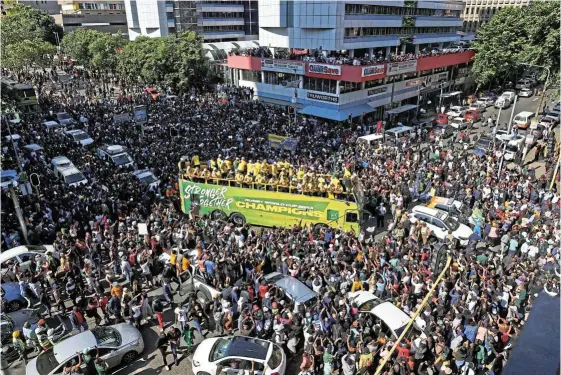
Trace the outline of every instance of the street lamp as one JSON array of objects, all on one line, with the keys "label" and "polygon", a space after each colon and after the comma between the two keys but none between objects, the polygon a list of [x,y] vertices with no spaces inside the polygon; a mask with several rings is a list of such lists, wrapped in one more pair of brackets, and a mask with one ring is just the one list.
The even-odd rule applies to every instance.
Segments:
[{"label": "street lamp", "polygon": [[518,62],[518,64],[523,65],[537,67],[542,68],[547,70],[547,74],[543,92],[542,93],[539,104],[536,109],[536,114],[535,112],[536,120],[539,113],[540,108],[542,107],[543,101],[545,95],[545,91],[547,88],[549,78],[550,74],[550,70],[549,68],[545,66],[527,63],[522,62]]}]

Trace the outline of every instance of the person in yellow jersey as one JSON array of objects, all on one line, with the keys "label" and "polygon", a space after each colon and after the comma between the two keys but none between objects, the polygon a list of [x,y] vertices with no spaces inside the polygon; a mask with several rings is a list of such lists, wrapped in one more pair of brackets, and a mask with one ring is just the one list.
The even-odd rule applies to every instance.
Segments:
[{"label": "person in yellow jersey", "polygon": [[193,166],[198,167],[200,166],[200,160],[198,155],[196,153],[194,156],[193,154],[191,161],[193,165]]},{"label": "person in yellow jersey", "polygon": [[268,185],[270,186],[266,187],[270,190],[276,190],[276,186],[278,183],[278,181],[274,175],[268,180]]},{"label": "person in yellow jersey", "polygon": [[258,188],[260,189],[264,189],[263,183],[264,185],[266,181],[264,171],[257,176],[256,181],[259,185]]},{"label": "person in yellow jersey", "polygon": [[237,172],[235,176],[235,179],[238,187],[241,187],[244,180],[244,176],[241,172]]},{"label": "person in yellow jersey", "polygon": [[270,172],[270,166],[266,160],[263,160],[261,164],[261,170],[266,173],[264,174],[269,174]]},{"label": "person in yellow jersey", "polygon": [[215,159],[213,158],[211,159],[210,160],[210,167],[212,171],[215,168],[217,168],[217,163]]},{"label": "person in yellow jersey", "polygon": [[186,271],[189,270],[191,262],[190,264],[190,262],[187,255],[189,254],[185,253],[184,252],[182,259],[181,264],[182,262],[181,267],[182,271]]},{"label": "person in yellow jersey", "polygon": [[254,164],[251,159],[249,161],[246,166],[247,174],[253,176],[254,174]]},{"label": "person in yellow jersey", "polygon": [[272,163],[270,166],[271,170],[271,174],[274,176],[277,176],[278,172],[278,167],[276,163]]},{"label": "person in yellow jersey", "polygon": [[262,168],[262,163],[257,160],[254,164],[253,171],[255,176],[256,176],[260,175]]},{"label": "person in yellow jersey", "polygon": [[177,251],[176,250],[172,250],[170,256],[169,263],[174,264],[172,265],[176,265],[177,253]]},{"label": "person in yellow jersey", "polygon": [[217,159],[217,166],[220,171],[222,168],[223,161],[222,156],[223,155],[219,155]]},{"label": "person in yellow jersey", "polygon": [[244,183],[245,187],[250,188],[252,187],[253,183],[253,179],[252,175],[248,174],[246,174],[244,178]]},{"label": "person in yellow jersey", "polygon": [[209,169],[205,166],[204,165],[203,170],[200,176],[206,180],[210,178],[211,177],[211,173]]},{"label": "person in yellow jersey", "polygon": [[211,177],[214,179],[219,179],[221,177],[220,174],[220,173],[216,167],[214,167],[211,173]]},{"label": "person in yellow jersey", "polygon": [[346,178],[350,178],[351,177],[351,173],[349,169],[345,167],[344,172],[344,176],[342,177]]},{"label": "person in yellow jersey", "polygon": [[242,172],[240,173],[244,173],[246,172],[247,162],[245,159],[245,158],[242,157],[238,165],[238,171]]},{"label": "person in yellow jersey", "polygon": [[224,160],[224,164],[226,164],[228,170],[232,169],[233,162],[232,162],[231,158],[227,158]]},{"label": "person in yellow jersey", "polygon": [[224,160],[221,164],[220,170],[223,178],[227,176],[230,169],[228,166],[226,162],[226,160]]},{"label": "person in yellow jersey", "polygon": [[299,168],[297,174],[296,174],[298,181],[302,181],[306,173],[306,172],[303,168]]},{"label": "person in yellow jersey", "polygon": [[289,181],[286,175],[283,175],[281,171],[281,174],[279,180],[279,186],[283,187],[282,188],[282,191],[287,191],[287,189]]},{"label": "person in yellow jersey", "polygon": [[318,189],[321,195],[321,196],[325,197],[327,192],[327,186],[324,179],[320,179],[322,180],[318,180]]}]

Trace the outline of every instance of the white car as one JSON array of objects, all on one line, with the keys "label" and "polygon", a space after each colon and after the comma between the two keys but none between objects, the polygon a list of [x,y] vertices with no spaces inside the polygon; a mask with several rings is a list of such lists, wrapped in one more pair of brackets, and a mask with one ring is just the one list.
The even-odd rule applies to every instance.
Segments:
[{"label": "white car", "polygon": [[555,126],[555,119],[550,117],[545,116],[540,120],[539,124],[550,130]]},{"label": "white car", "polygon": [[[400,336],[412,317],[410,316],[390,302],[381,300],[372,293],[367,291],[359,291],[349,293],[349,298],[352,302],[357,304],[359,312],[364,313],[368,313],[374,315],[380,322],[382,332],[391,334],[390,340],[394,341]],[[426,327],[426,322],[419,317],[417,317],[406,335],[409,338],[415,338],[419,336],[426,338],[424,331]]]},{"label": "white car", "polygon": [[123,167],[134,166],[134,161],[128,153],[128,149],[126,147],[119,145],[107,145],[101,147],[97,149],[97,155],[101,158],[105,160],[112,161],[113,164],[120,168]]},{"label": "white car", "polygon": [[486,111],[486,107],[487,107],[486,103],[482,102],[481,102],[478,100],[477,102],[473,103],[469,106],[469,110],[476,110],[480,113],[482,113]]},{"label": "white car", "polygon": [[485,107],[493,106],[496,100],[494,98],[490,97],[482,97],[477,100],[476,104],[485,105]]},{"label": "white car", "polygon": [[507,99],[512,103],[513,102],[516,95],[514,92],[510,91],[506,91],[500,96]]},{"label": "white car", "polygon": [[74,130],[68,130],[63,133],[69,138],[69,139],[78,144],[84,146],[86,146],[93,143],[94,141],[85,131],[78,129]]},{"label": "white car", "polygon": [[533,83],[530,79],[521,79],[516,83],[515,88],[516,89],[518,90],[527,89],[531,88]]},{"label": "white car", "polygon": [[460,106],[452,106],[446,114],[450,117],[463,117],[468,109],[468,107]]},{"label": "white car", "polygon": [[504,109],[508,108],[511,104],[511,101],[506,97],[500,97],[495,101],[494,106],[495,108],[500,109],[498,108]]},{"label": "white car", "polygon": [[206,339],[200,343],[193,355],[192,364],[192,371],[194,375],[212,375],[217,374],[218,366],[221,366],[224,372],[234,374],[238,373],[242,370],[249,372],[252,368],[253,362],[253,369],[256,373],[264,375],[285,375],[286,367],[286,357],[282,348],[272,342],[255,338],[240,336],[232,337],[219,337]]},{"label": "white car", "polygon": [[456,118],[451,119],[448,124],[451,127],[458,130],[463,130],[467,128],[467,123],[468,123],[466,119],[462,117],[454,117]]},{"label": "white car", "polygon": [[533,90],[529,88],[524,88],[520,90],[518,94],[521,97],[531,97],[533,94]]},{"label": "white car", "polygon": [[[101,359],[105,361],[110,369],[133,362],[144,350],[144,342],[141,334],[133,325],[126,323],[122,323],[111,326],[99,326],[94,328],[67,338],[55,345],[51,349],[44,351],[30,361],[26,367],[26,375],[49,375],[62,374],[64,366],[68,363],[77,364],[78,359],[77,353],[89,348],[94,356],[98,353]],[[97,347],[97,351],[92,348]]]},{"label": "white car", "polygon": [[409,215],[410,222],[414,224],[420,221],[425,222],[431,231],[431,236],[433,236],[439,240],[444,240],[449,232],[450,232],[454,239],[458,241],[461,246],[467,246],[469,237],[473,234],[473,231],[466,225],[459,223],[458,220],[452,217],[448,213],[438,210],[419,205],[414,207]]},{"label": "white car", "polygon": [[59,254],[52,245],[23,245],[9,249],[0,253],[0,266],[2,270],[2,275],[4,275],[4,271],[7,269],[7,265],[9,261],[17,263],[19,268],[23,271],[31,269],[31,259],[39,258],[42,260],[46,259],[47,252],[51,252],[55,258],[59,258]]},{"label": "white car", "polygon": [[1,188],[5,190],[9,189],[9,187],[13,185],[17,185],[19,180],[19,175],[17,171],[13,170],[1,170],[0,172]]},{"label": "white car", "polygon": [[142,170],[138,170],[133,172],[133,173],[138,179],[141,184],[146,185],[150,188],[152,188],[157,189],[159,185],[160,181],[160,180],[156,178],[152,172],[148,169],[144,169]]}]

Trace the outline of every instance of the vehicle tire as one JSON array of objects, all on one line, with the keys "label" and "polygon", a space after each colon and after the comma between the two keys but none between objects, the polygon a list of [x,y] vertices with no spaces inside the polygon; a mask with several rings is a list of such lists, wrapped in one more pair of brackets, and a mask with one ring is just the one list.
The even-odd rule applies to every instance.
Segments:
[{"label": "vehicle tire", "polygon": [[234,213],[230,215],[230,218],[236,225],[241,226],[245,225],[246,221],[245,217],[242,214],[238,213]]},{"label": "vehicle tire", "polygon": [[208,374],[210,373],[203,371],[199,371],[201,372],[197,372],[196,375],[210,375],[212,374]]},{"label": "vehicle tire", "polygon": [[17,300],[14,300],[7,303],[7,311],[9,312],[13,312],[19,310],[21,307],[22,309],[23,304],[22,302]]},{"label": "vehicle tire", "polygon": [[211,218],[214,220],[223,220],[227,219],[227,216],[224,211],[220,210],[216,210],[211,213]]},{"label": "vehicle tire", "polygon": [[130,351],[123,355],[121,362],[122,365],[127,365],[131,363],[138,357],[138,353],[134,351]]}]

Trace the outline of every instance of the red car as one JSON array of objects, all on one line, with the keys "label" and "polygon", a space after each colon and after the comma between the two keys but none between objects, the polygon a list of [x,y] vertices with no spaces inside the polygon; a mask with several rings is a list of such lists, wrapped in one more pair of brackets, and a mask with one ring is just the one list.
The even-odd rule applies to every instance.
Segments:
[{"label": "red car", "polygon": [[469,109],[471,110],[467,110],[464,116],[465,119],[472,122],[472,123],[476,122],[480,120],[480,116],[479,111],[474,109]]},{"label": "red car", "polygon": [[438,114],[435,118],[436,123],[441,125],[445,125],[448,124],[449,117],[447,114],[441,113],[442,114]]}]

